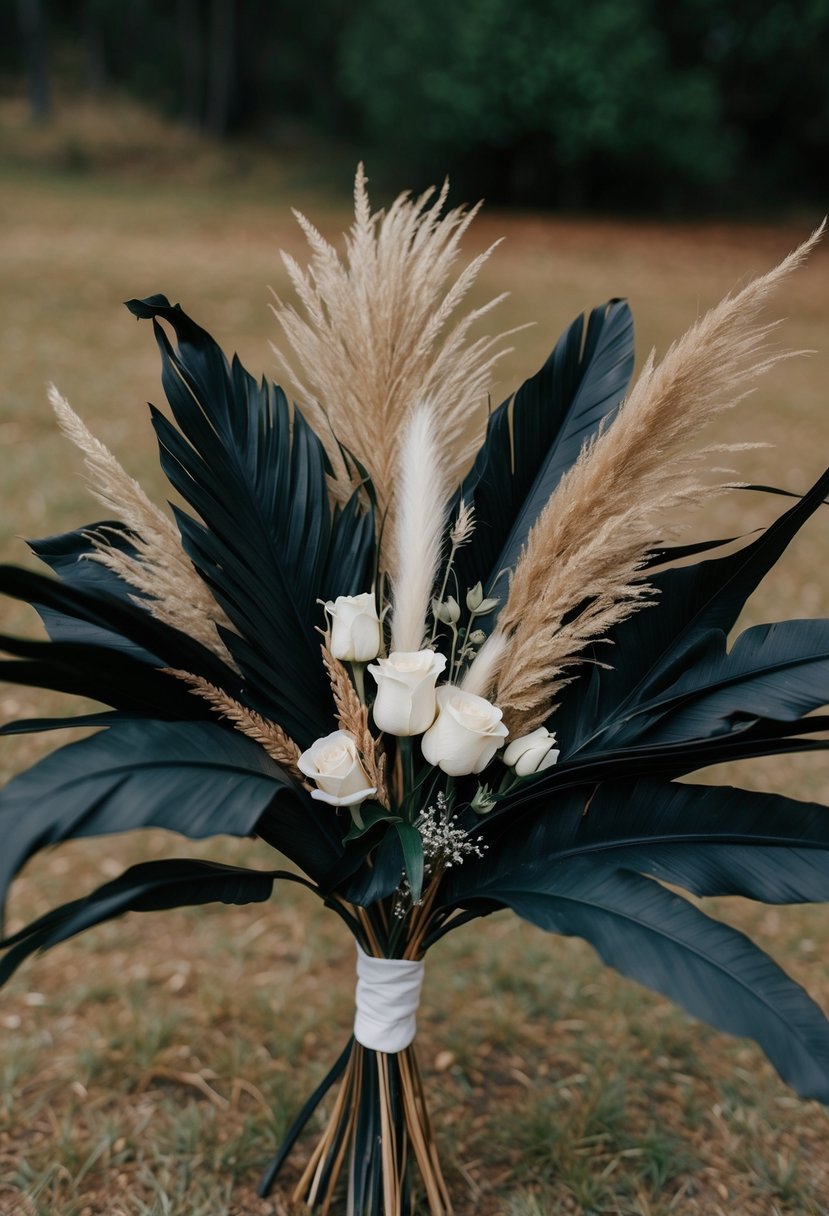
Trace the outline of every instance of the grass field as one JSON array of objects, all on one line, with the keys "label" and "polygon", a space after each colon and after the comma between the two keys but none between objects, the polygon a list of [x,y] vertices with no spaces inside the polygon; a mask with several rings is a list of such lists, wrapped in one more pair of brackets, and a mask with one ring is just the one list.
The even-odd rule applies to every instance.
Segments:
[{"label": "grass field", "polygon": [[[333,1059],[349,1029],[353,981],[351,943],[310,898],[282,891],[267,907],[133,917],[95,931],[27,965],[0,999],[0,1213],[70,1216],[263,1216],[288,1210],[280,1195],[265,1203],[254,1198],[257,1173],[307,1092]],[[829,1117],[818,1105],[797,1101],[751,1044],[722,1037],[606,969],[582,942],[548,938],[504,914],[451,937],[431,954],[418,1040],[458,1216],[614,1213],[620,1216],[789,1216],[829,1212]],[[79,462],[53,426],[43,385],[53,379],[94,430],[157,496],[163,496],[145,402],[161,398],[153,336],[121,307],[122,300],[161,291],[182,304],[255,372],[270,371],[268,289],[286,290],[277,248],[302,251],[288,205],[306,206],[328,234],[348,224],[347,181],[340,198],[319,194],[299,172],[268,184],[226,172],[97,176],[19,165],[0,170],[0,365],[2,369],[0,551],[3,560],[29,561],[19,536],[47,535],[98,517],[79,476]],[[484,213],[467,245],[470,255],[502,234],[506,239],[481,276],[476,302],[508,288],[501,324],[539,323],[517,336],[493,395],[504,395],[539,364],[574,314],[613,295],[628,295],[637,319],[639,356],[666,344],[727,290],[774,262],[806,234],[810,221],[784,228],[633,224]],[[740,477],[802,490],[829,462],[826,384],[829,367],[829,248],[789,283],[778,299],[785,344],[819,352],[778,369],[720,428],[718,437],[774,443],[739,457]],[[265,849],[222,839],[198,848],[158,833],[67,846],[33,861],[12,893],[10,929],[141,858],[188,853],[258,863]],[[829,912],[821,908],[772,909],[723,900],[710,909],[754,935],[829,1009]],[[827,515],[814,521],[754,600],[751,620],[828,613]],[[829,799],[829,763],[804,757],[743,766],[710,777]],[[781,500],[739,492],[705,507],[693,524],[695,535],[734,535],[767,520]],[[69,735],[0,740],[0,769],[5,777]],[[0,686],[2,717],[24,717],[66,701]],[[2,610],[2,629],[36,631],[32,617],[13,606]]]}]

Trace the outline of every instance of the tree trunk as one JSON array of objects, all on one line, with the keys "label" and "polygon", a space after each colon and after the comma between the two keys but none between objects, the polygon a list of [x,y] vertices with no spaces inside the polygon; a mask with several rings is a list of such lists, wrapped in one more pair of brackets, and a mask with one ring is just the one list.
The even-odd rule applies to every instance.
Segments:
[{"label": "tree trunk", "polygon": [[234,0],[211,0],[211,11],[209,65],[209,78],[205,126],[208,132],[217,137],[226,136],[229,127],[235,80],[236,38]]},{"label": "tree trunk", "polygon": [[95,96],[100,95],[106,88],[108,76],[106,61],[106,52],[103,27],[94,0],[85,0],[83,14],[84,38],[86,53],[88,89]]},{"label": "tree trunk", "polygon": [[192,130],[201,131],[204,114],[203,96],[204,82],[204,41],[200,0],[177,0],[177,18],[182,67],[182,106],[184,121]]},{"label": "tree trunk", "polygon": [[40,0],[17,0],[23,56],[26,70],[31,117],[36,123],[45,121],[50,117],[52,108],[46,49],[46,29]]}]

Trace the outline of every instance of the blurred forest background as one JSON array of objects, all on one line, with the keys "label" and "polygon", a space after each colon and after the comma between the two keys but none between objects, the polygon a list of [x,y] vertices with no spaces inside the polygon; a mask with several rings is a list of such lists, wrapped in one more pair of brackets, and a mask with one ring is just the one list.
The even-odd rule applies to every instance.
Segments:
[{"label": "blurred forest background", "polygon": [[[432,180],[450,169],[463,192],[499,203],[600,211],[778,213],[822,201],[829,185],[829,0],[594,0],[577,6],[569,0],[416,0],[317,0],[309,5],[281,0],[13,0],[0,6],[0,93],[8,99],[28,93],[31,116],[45,124],[67,98],[127,96],[184,127],[223,139],[247,140],[278,155],[322,146],[370,156],[376,178],[381,166],[390,180]],[[65,149],[71,167],[83,168],[83,148]]]}]

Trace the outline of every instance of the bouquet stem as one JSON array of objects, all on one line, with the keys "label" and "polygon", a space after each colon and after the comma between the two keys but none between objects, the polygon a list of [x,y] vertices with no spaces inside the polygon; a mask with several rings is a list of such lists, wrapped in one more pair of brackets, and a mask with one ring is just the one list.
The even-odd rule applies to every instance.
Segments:
[{"label": "bouquet stem", "polygon": [[293,1203],[306,1203],[309,1208],[328,1216],[346,1165],[346,1209],[348,1216],[414,1216],[414,1169],[420,1175],[430,1216],[450,1216],[452,1208],[440,1166],[414,1046],[393,1054],[370,1050],[352,1039],[329,1074],[311,1097],[292,1126],[276,1158],[262,1180],[260,1195],[268,1194],[292,1146],[316,1106],[338,1078],[342,1080],[327,1123],[292,1194]]}]

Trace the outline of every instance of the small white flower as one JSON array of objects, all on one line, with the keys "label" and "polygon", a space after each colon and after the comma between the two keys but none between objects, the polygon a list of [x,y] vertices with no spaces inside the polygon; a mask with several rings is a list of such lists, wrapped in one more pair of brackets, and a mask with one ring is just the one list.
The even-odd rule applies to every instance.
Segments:
[{"label": "small white flower", "polygon": [[378,690],[373,709],[374,721],[379,730],[396,736],[405,737],[423,733],[434,721],[436,710],[435,687],[438,675],[446,668],[446,657],[429,649],[415,652],[396,651],[367,668],[377,683]]},{"label": "small white flower", "polygon": [[517,776],[524,777],[541,771],[555,764],[560,754],[559,750],[555,748],[556,736],[544,727],[540,727],[528,734],[512,741],[507,747],[502,758],[505,765],[513,767]]},{"label": "small white flower", "polygon": [[377,657],[382,643],[381,625],[376,610],[374,597],[370,592],[353,596],[340,596],[334,601],[327,601],[324,606],[331,623],[331,652],[336,659],[353,662],[365,662]]},{"label": "small white flower", "polygon": [[508,730],[502,721],[502,711],[487,700],[452,685],[445,685],[437,690],[436,698],[438,711],[437,719],[423,737],[422,752],[427,761],[449,775],[457,776],[481,772],[490,762],[508,735]]},{"label": "small white flower", "polygon": [[350,732],[339,730],[314,742],[297,760],[297,766],[304,775],[314,781],[319,788],[311,791],[311,797],[336,806],[353,806],[376,794],[376,787],[371,786],[359,755],[356,738]]}]

